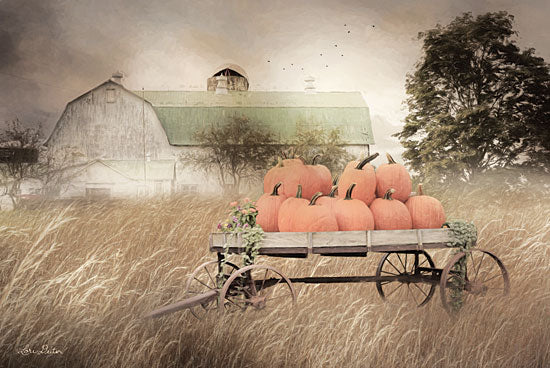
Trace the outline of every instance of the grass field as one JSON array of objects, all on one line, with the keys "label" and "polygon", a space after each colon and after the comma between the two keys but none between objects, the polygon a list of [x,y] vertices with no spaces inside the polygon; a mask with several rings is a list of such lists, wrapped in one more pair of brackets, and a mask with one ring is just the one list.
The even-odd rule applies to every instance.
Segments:
[{"label": "grass field", "polygon": [[[226,199],[183,197],[143,202],[128,201],[81,203],[64,206],[50,204],[37,208],[0,213],[0,367],[406,367],[550,367],[550,198],[547,187],[523,185],[514,189],[488,182],[476,187],[459,187],[424,191],[441,199],[449,217],[473,220],[479,230],[478,247],[493,251],[502,259],[510,273],[512,288],[509,297],[494,301],[482,299],[465,306],[456,318],[450,318],[440,305],[438,290],[428,306],[419,308],[382,302],[373,284],[297,285],[298,303],[294,308],[286,304],[270,305],[264,310],[232,314],[221,320],[214,315],[200,322],[185,310],[154,320],[142,320],[141,316],[158,307],[182,299],[187,277],[200,262],[214,258],[207,250],[208,235],[225,215],[228,208]],[[295,260],[260,257],[260,263],[274,264],[290,276],[373,275],[380,255],[372,254],[365,258],[345,258],[313,257]],[[451,251],[434,252],[435,265],[442,267]],[[24,353],[41,350],[47,344],[51,354]]]}]

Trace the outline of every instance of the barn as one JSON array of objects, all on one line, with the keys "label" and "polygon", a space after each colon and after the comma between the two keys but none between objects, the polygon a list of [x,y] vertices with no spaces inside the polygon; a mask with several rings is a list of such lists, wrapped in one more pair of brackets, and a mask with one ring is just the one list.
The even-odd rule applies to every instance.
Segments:
[{"label": "barn", "polygon": [[305,91],[282,92],[278,91],[250,91],[248,76],[240,66],[224,63],[207,78],[206,91],[132,91],[124,87],[122,73],[116,73],[108,80],[69,102],[45,144],[52,153],[61,152],[69,147],[81,153],[83,163],[74,168],[70,185],[59,195],[66,197],[94,196],[116,197],[149,194],[161,195],[176,192],[214,192],[219,190],[216,180],[192,169],[178,158],[181,154],[190,150],[201,150],[200,144],[193,139],[193,132],[213,124],[223,124],[230,116],[245,117],[264,125],[276,133],[280,143],[289,143],[299,126],[320,126],[330,129],[339,127],[346,150],[355,155],[365,153],[374,142],[368,105],[360,92],[316,92],[313,78],[306,78]]}]

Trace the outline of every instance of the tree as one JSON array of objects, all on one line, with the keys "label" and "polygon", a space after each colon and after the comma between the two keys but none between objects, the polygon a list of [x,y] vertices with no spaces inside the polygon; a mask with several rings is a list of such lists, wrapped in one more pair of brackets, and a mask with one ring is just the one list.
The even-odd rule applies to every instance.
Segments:
[{"label": "tree", "polygon": [[296,135],[291,142],[290,149],[294,155],[302,157],[306,163],[311,163],[316,155],[320,157],[314,163],[322,164],[328,167],[331,172],[341,172],[345,166],[352,158],[350,154],[343,148],[343,142],[340,136],[340,131],[336,128],[328,130],[320,126],[314,127],[309,127],[302,124],[298,126]]},{"label": "tree", "polygon": [[68,182],[69,169],[75,166],[77,161],[82,155],[73,147],[68,147],[54,154],[50,152],[42,145],[43,137],[42,128],[40,124],[32,128],[26,128],[19,120],[15,119],[7,124],[7,128],[0,133],[0,148],[25,148],[38,150],[38,160],[26,162],[14,161],[0,162],[0,194],[9,196],[14,207],[19,207],[21,186],[26,180],[36,180],[40,182],[40,190],[42,195],[57,195],[64,184]]},{"label": "tree", "polygon": [[414,170],[424,175],[432,174],[442,178],[458,177],[468,180],[477,172],[500,167],[506,167],[519,164],[541,166],[550,162],[550,81],[548,64],[541,58],[536,56],[534,49],[520,50],[512,38],[517,33],[512,29],[514,17],[504,12],[496,12],[473,17],[471,13],[466,13],[456,18],[447,26],[438,25],[433,29],[419,34],[419,39],[423,40],[423,55],[415,67],[415,71],[406,78],[406,91],[409,96],[406,101],[409,111],[403,130],[396,134],[405,148],[404,158]]},{"label": "tree", "polygon": [[192,166],[209,174],[214,172],[221,187],[228,193],[238,193],[243,181],[252,181],[260,179],[265,168],[278,151],[278,146],[274,140],[272,132],[264,128],[258,122],[251,122],[247,117],[232,117],[225,122],[205,128],[194,133],[194,139],[202,146],[201,150],[181,155],[180,159],[184,162],[189,162]]}]

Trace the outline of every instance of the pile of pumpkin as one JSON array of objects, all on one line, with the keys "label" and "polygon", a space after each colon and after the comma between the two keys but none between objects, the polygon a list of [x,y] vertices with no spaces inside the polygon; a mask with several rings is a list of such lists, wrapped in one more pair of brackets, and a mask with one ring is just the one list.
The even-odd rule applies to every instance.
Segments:
[{"label": "pile of pumpkin", "polygon": [[377,153],[360,161],[353,161],[349,163],[339,177],[338,185],[334,182],[330,171],[326,166],[317,164],[307,165],[299,158],[280,160],[278,164],[267,172],[264,178],[264,193],[256,203],[258,214],[256,221],[266,232],[302,232],[384,230],[440,228],[445,221],[445,215],[442,205],[437,199],[423,194],[420,184],[416,195],[411,196],[412,182],[409,174],[404,166],[395,162],[391,156],[387,153],[388,163],[380,166],[376,169],[369,163],[379,155]]}]

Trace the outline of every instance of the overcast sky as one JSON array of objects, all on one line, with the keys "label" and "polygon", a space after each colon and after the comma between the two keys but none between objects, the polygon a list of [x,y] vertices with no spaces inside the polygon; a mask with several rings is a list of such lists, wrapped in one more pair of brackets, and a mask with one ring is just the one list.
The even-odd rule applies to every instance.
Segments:
[{"label": "overcast sky", "polygon": [[108,79],[114,71],[121,70],[125,73],[124,85],[131,89],[181,90],[206,89],[206,80],[220,64],[231,62],[240,65],[248,73],[251,90],[303,90],[305,75],[315,76],[318,91],[362,91],[374,117],[375,139],[380,141],[393,129],[386,124],[399,125],[407,112],[403,109],[405,75],[411,71],[420,54],[421,43],[416,38],[418,32],[434,27],[437,23],[446,24],[463,12],[470,11],[475,15],[491,11],[505,10],[515,16],[515,29],[520,33],[517,41],[520,48],[534,47],[539,55],[550,61],[550,0],[521,1],[513,0],[483,1],[479,0],[296,1],[121,0],[0,0],[0,123],[17,117],[27,123],[42,122],[48,135],[67,102]]}]

